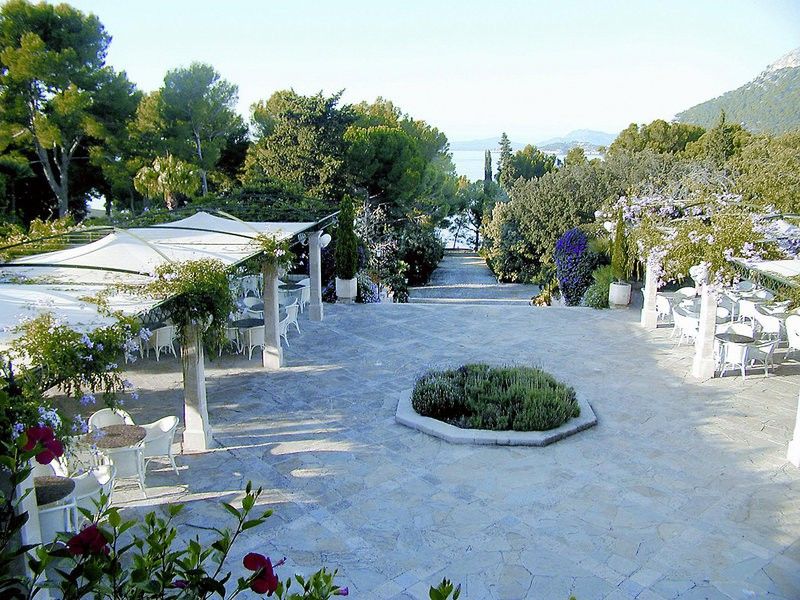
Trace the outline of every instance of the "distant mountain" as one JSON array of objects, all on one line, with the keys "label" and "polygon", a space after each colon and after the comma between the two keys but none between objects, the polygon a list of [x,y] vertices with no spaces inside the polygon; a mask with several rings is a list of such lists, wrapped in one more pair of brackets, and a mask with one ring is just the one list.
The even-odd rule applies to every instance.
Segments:
[{"label": "distant mountain", "polygon": [[755,132],[780,133],[800,127],[800,48],[797,48],[770,65],[754,79],[741,87],[690,108],[676,115],[677,121],[711,127],[716,122],[723,109],[728,121],[741,123],[748,129]]},{"label": "distant mountain", "polygon": [[[594,150],[599,146],[607,146],[616,138],[616,134],[612,134],[588,129],[579,129],[571,132],[564,136],[552,138],[534,144],[540,149],[557,152],[562,150],[566,153],[571,147],[580,146],[589,151]],[[451,142],[450,151],[498,149],[500,136],[493,138],[487,138],[476,140]],[[517,151],[523,149],[527,143],[511,142],[512,150]]]},{"label": "distant mountain", "polygon": [[567,144],[580,145],[586,144],[596,146],[608,146],[618,135],[604,132],[586,129],[577,129],[563,136],[553,138],[539,142],[538,146],[542,147],[550,145],[563,145]]}]

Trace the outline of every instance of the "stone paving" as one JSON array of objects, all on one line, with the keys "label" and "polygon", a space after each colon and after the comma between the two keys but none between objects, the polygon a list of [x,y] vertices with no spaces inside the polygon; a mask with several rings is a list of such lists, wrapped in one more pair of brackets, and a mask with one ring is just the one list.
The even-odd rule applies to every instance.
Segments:
[{"label": "stone paving", "polygon": [[[288,559],[279,574],[309,573],[322,565],[339,568],[339,578],[355,598],[384,599],[427,598],[427,587],[446,576],[462,584],[466,599],[580,599],[800,599],[800,472],[784,459],[795,417],[800,367],[783,364],[774,376],[730,377],[699,383],[690,378],[691,349],[675,347],[668,330],[645,332],[637,325],[638,311],[459,303],[327,306],[324,322],[301,321],[302,335],[291,334],[285,369],[271,373],[238,357],[222,356],[207,369],[210,414],[219,448],[206,454],[178,456],[179,478],[166,467],[148,470],[149,499],[124,482],[115,497],[128,517],[169,502],[186,502],[181,535],[207,538],[210,528],[227,522],[219,500],[236,501],[248,479],[264,487],[263,505],[276,511],[266,524],[244,536],[237,557],[252,549]],[[394,423],[395,405],[425,369],[473,361],[540,365],[571,385],[595,407],[598,426],[545,448],[455,446]],[[180,364],[174,359],[150,361],[134,363],[128,375],[141,391],[141,404],[128,407],[138,423],[181,412]],[[239,559],[230,562],[235,572],[241,571]]]},{"label": "stone paving", "polygon": [[538,292],[538,287],[534,285],[509,283],[499,283],[478,254],[470,251],[450,250],[445,255],[427,285],[410,288],[411,302],[438,303],[503,304],[527,305]]}]

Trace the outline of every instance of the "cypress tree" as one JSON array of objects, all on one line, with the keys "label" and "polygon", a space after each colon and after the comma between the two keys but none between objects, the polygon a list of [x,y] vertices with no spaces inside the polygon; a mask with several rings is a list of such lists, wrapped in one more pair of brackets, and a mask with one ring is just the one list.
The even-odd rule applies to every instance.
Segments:
[{"label": "cypress tree", "polygon": [[358,239],[354,231],[354,209],[352,199],[346,195],[341,201],[340,206],[335,253],[336,276],[342,279],[351,279],[356,276],[358,265]]},{"label": "cypress tree", "polygon": [[484,174],[484,193],[488,194],[493,175],[492,174],[492,158],[490,149],[485,151]]},{"label": "cypress tree", "polygon": [[627,273],[627,263],[626,248],[624,230],[624,223],[621,211],[616,224],[611,261],[612,272],[615,279],[619,282],[623,282]]}]

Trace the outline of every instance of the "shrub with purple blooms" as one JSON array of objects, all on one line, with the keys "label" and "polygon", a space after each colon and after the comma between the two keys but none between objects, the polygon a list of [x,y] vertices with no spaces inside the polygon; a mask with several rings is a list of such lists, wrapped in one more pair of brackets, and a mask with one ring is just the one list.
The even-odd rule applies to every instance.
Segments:
[{"label": "shrub with purple blooms", "polygon": [[573,228],[564,233],[557,241],[553,255],[560,289],[567,305],[572,306],[579,305],[585,291],[592,284],[592,274],[597,262],[597,256],[589,249],[587,235],[578,228]]}]

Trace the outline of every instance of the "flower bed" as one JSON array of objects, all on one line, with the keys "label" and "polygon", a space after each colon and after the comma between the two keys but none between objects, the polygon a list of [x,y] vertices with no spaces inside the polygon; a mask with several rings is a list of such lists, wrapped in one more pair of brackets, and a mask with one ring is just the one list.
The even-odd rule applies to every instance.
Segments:
[{"label": "flower bed", "polygon": [[558,381],[542,370],[528,367],[504,367],[494,368],[484,364],[472,364],[450,370],[430,371],[417,380],[411,398],[413,409],[421,415],[433,418],[461,428],[503,431],[545,431],[559,427],[567,421],[581,415],[574,389]]}]

